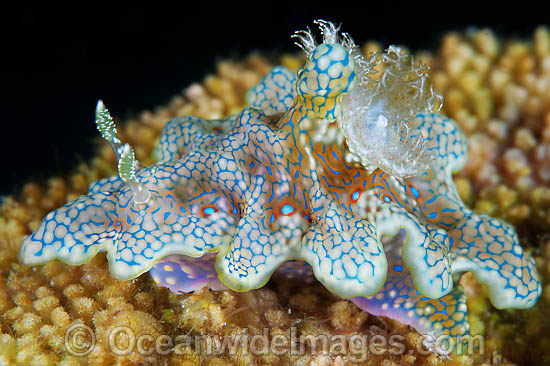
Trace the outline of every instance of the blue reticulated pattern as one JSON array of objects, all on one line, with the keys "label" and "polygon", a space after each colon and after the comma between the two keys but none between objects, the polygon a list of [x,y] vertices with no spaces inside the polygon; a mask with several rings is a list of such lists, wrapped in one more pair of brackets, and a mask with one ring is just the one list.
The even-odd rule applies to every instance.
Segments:
[{"label": "blue reticulated pattern", "polygon": [[[451,173],[461,169],[467,158],[467,140],[454,121],[430,110],[421,110],[407,123],[407,136],[423,148],[410,150],[431,156],[429,167],[420,174],[397,176],[373,166],[368,155],[359,156],[345,144],[353,129],[339,121],[341,114],[350,115],[350,101],[342,102],[342,97],[359,87],[363,97],[372,91],[392,94],[381,81],[356,81],[357,75],[366,75],[369,64],[357,51],[350,38],[323,22],[324,43],[317,45],[307,37],[300,39],[309,59],[297,75],[282,67],[276,67],[246,94],[249,107],[226,119],[211,121],[189,116],[176,118],[165,125],[156,153],[160,162],[149,167],[141,167],[127,149],[120,149],[119,175],[92,183],[87,194],[48,214],[36,231],[22,242],[20,261],[31,266],[55,259],[78,265],[106,250],[111,273],[119,279],[131,279],[149,270],[156,281],[174,291],[189,292],[204,287],[245,291],[263,286],[273,274],[321,282],[327,289],[372,313],[395,318],[425,333],[459,335],[468,333],[464,295],[452,279],[469,270],[488,288],[491,300],[496,307],[526,308],[534,305],[542,290],[532,258],[523,251],[513,227],[498,219],[473,213],[459,198]],[[383,117],[376,126],[383,130],[388,118]]]}]

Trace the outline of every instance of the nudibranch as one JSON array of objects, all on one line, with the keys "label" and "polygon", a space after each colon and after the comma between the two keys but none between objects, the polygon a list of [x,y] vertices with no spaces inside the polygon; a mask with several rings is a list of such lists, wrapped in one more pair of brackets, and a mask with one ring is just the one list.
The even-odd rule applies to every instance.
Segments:
[{"label": "nudibranch", "polygon": [[54,259],[77,265],[106,250],[111,273],[119,279],[132,279],[148,270],[156,281],[174,291],[189,292],[204,287],[245,291],[263,286],[274,273],[305,282],[319,281],[330,291],[373,314],[395,318],[416,328],[420,333],[460,335],[469,333],[464,295],[457,281],[461,273],[471,271],[487,288],[490,299],[497,308],[527,308],[534,305],[542,291],[533,259],[524,252],[513,227],[502,220],[474,213],[460,200],[451,174],[461,169],[467,158],[467,139],[454,121],[438,113],[442,99],[429,87],[428,70],[396,46],[366,58],[359,52],[352,39],[329,22],[318,21],[324,40],[318,45],[309,30],[295,34],[308,59],[297,74],[278,65],[247,93],[248,107],[226,119],[211,121],[189,116],[176,118],[165,125],[158,146],[158,163],[144,168],[135,159],[132,147],[120,141],[111,115],[100,100],[96,110],[96,126],[117,154],[119,175],[92,183],[87,194],[48,214],[35,232],[24,240],[18,258],[26,265],[38,265]]}]

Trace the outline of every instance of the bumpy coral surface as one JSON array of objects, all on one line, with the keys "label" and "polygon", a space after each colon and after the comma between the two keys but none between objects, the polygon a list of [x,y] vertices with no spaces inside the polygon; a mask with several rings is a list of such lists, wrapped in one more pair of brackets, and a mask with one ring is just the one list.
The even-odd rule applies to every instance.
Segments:
[{"label": "bumpy coral surface", "polygon": [[462,35],[449,33],[443,40],[441,49],[437,58],[426,57],[425,62],[431,66],[434,86],[444,97],[444,113],[455,120],[469,136],[470,158],[457,180],[464,190],[464,197],[468,203],[476,202],[476,211],[499,216],[515,224],[523,223],[531,227],[526,232],[539,230],[550,225],[550,183],[548,176],[550,156],[550,35],[547,28],[539,27],[530,43],[517,40],[503,43],[488,29]]},{"label": "bumpy coral surface", "polygon": [[[4,200],[0,214],[0,257],[1,265],[0,307],[2,314],[0,357],[3,363],[27,365],[63,364],[67,365],[154,362],[165,361],[171,364],[195,364],[218,365],[251,363],[272,364],[348,364],[350,359],[332,352],[314,356],[309,349],[306,355],[250,356],[224,354],[220,356],[193,353],[143,356],[134,352],[124,356],[114,356],[107,347],[109,332],[115,325],[129,325],[138,333],[179,335],[208,333],[220,335],[248,332],[260,334],[263,326],[269,326],[274,335],[288,333],[293,326],[302,335],[355,333],[371,336],[404,335],[407,349],[417,348],[418,338],[416,333],[387,319],[368,316],[346,301],[338,301],[317,284],[304,286],[301,280],[291,281],[276,278],[267,288],[243,293],[228,291],[210,292],[203,290],[190,295],[169,295],[148,283],[146,274],[135,281],[119,281],[112,278],[107,270],[107,262],[100,256],[80,268],[56,262],[33,269],[22,267],[15,262],[16,252],[23,237],[37,228],[46,213],[85,193],[89,182],[111,174],[115,162],[112,151],[104,148],[92,163],[92,169],[84,167],[68,180],[52,179],[45,191],[33,184],[26,186],[17,201],[10,198]],[[238,112],[242,107],[244,91],[253,85],[271,68],[262,58],[253,57],[242,63],[222,62],[218,74],[207,77],[203,86],[194,85],[187,89],[184,97],[176,96],[171,105],[143,115],[127,124],[119,131],[123,139],[133,144],[138,158],[148,166],[153,142],[168,119],[190,113],[210,120]],[[487,306],[483,288],[469,275],[460,282],[465,286],[473,332],[486,334],[486,352],[478,362],[508,364],[498,353],[519,362],[540,363],[548,359],[545,337],[549,328],[545,321],[549,300],[545,295],[533,310],[496,312]],[[511,58],[511,50],[519,50],[523,58],[545,60],[550,54],[543,46],[549,32],[540,29],[533,44],[514,42],[502,45],[482,32],[461,36],[452,33],[444,39],[444,50],[436,57],[422,55],[422,59],[436,71],[436,79],[461,80],[439,65],[459,64],[465,59],[464,50],[470,50],[465,69],[472,69],[491,44],[496,46],[490,60],[509,59],[513,66],[520,58]],[[478,211],[486,212],[489,204],[498,208],[489,211],[521,223],[540,206],[543,196],[537,195],[526,216],[512,216],[522,211],[499,190],[489,195],[475,180],[476,169],[468,170],[458,179],[458,190],[463,198]],[[63,344],[64,329],[82,319],[95,333],[99,342],[91,355],[81,358],[70,356]],[[352,364],[416,365],[431,364],[472,364],[473,360],[466,356],[449,360],[415,354],[393,356],[387,352],[380,356],[369,352],[367,361]],[[187,274],[199,273],[204,283],[214,284],[207,278],[212,262],[192,261]],[[318,120],[319,124],[313,134],[317,137],[327,132],[339,140],[338,126]],[[545,255],[535,253],[537,265],[548,288],[548,251],[546,246]],[[528,115],[540,115],[530,103],[518,110],[519,121],[525,121]],[[302,61],[298,58],[285,56],[280,61],[295,71]],[[486,73],[500,71],[501,61],[488,64]],[[475,113],[470,102],[461,105],[464,111]],[[445,94],[444,112],[449,115],[449,97]],[[383,240],[385,252],[397,246]],[[173,269],[178,272],[187,267],[175,263]],[[476,84],[470,88],[473,93],[484,88]],[[493,94],[488,99],[496,104],[501,103]],[[466,133],[470,134],[462,119],[457,118]],[[515,141],[507,140],[496,143],[499,147]],[[357,157],[350,153],[348,160],[358,162]],[[486,141],[494,143],[494,137],[488,133]],[[388,283],[395,275],[389,267]],[[511,99],[508,105],[518,105],[519,100]],[[492,159],[480,162],[491,167]],[[470,162],[479,156],[470,154]],[[437,91],[443,91],[436,81]],[[530,99],[535,91],[529,89]],[[474,190],[468,189],[471,180]],[[376,48],[369,44],[366,49]]]},{"label": "bumpy coral surface", "polygon": [[[157,164],[143,169],[135,160],[134,151],[128,144],[122,145],[108,111],[100,101],[95,115],[98,128],[117,154],[119,175],[92,183],[87,194],[48,214],[36,231],[22,243],[20,258],[24,264],[40,264],[56,258],[71,264],[84,263],[101,251],[106,251],[111,273],[119,279],[131,279],[156,266],[152,276],[178,291],[194,291],[214,281],[213,287],[245,291],[262,287],[277,269],[284,276],[306,278],[308,271],[329,290],[373,313],[398,319],[424,333],[459,335],[468,334],[465,301],[459,286],[453,286],[453,274],[470,271],[488,288],[491,301],[497,308],[525,308],[533,306],[542,291],[533,260],[524,254],[513,227],[498,219],[474,213],[461,202],[451,175],[465,164],[467,153],[466,138],[453,121],[432,111],[440,104],[432,89],[426,88],[426,70],[393,46],[381,57],[364,58],[347,34],[340,34],[331,23],[320,22],[324,42],[318,46],[309,32],[297,34],[308,59],[296,76],[284,68],[276,68],[248,93],[250,107],[229,118],[214,121],[185,116],[166,123],[160,138]],[[321,120],[336,124],[336,136],[325,136],[314,133]],[[378,80],[368,76],[378,60],[386,68]],[[400,235],[403,239],[396,245],[382,246],[382,237]],[[359,155],[359,162],[349,162],[352,155]],[[171,254],[185,257],[164,259]],[[208,253],[217,253],[215,261]]]}]

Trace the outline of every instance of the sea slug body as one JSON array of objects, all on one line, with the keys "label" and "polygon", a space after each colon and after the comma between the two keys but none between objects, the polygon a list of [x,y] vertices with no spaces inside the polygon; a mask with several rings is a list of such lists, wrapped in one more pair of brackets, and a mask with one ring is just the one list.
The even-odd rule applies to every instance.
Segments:
[{"label": "sea slug body", "polygon": [[[210,121],[184,115],[166,123],[158,144],[159,163],[144,168],[134,159],[133,150],[118,139],[114,123],[103,103],[98,103],[95,119],[103,137],[113,146],[119,160],[119,176],[99,180],[91,185],[87,194],[48,214],[37,230],[23,241],[19,258],[23,264],[36,265],[55,259],[77,265],[87,261],[101,251],[106,251],[111,273],[119,279],[130,279],[149,271],[157,282],[175,291],[189,292],[204,287],[245,291],[263,286],[273,274],[309,282],[317,280],[333,293],[350,300],[370,313],[396,318],[424,333],[458,335],[469,333],[464,295],[456,280],[460,274],[470,270],[488,289],[491,301],[497,308],[527,308],[534,305],[542,291],[533,260],[523,251],[514,228],[502,220],[474,213],[460,200],[451,174],[461,169],[467,158],[467,140],[454,121],[438,113],[442,100],[428,85],[428,70],[396,47],[365,59],[347,34],[342,34],[331,22],[318,21],[324,40],[318,46],[309,32],[296,33],[300,45],[307,54],[307,61],[297,74],[278,65],[247,93],[248,107],[222,120]],[[373,69],[381,63],[385,71],[376,76]]]}]

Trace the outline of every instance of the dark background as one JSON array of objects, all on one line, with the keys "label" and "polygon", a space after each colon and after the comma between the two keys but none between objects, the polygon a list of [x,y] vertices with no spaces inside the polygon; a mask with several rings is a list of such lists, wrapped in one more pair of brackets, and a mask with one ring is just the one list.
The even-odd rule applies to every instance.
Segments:
[{"label": "dark background", "polygon": [[441,35],[450,30],[462,31],[471,26],[493,28],[500,37],[529,38],[537,25],[550,23],[549,9],[539,3],[499,1],[493,4],[469,1],[438,2],[408,1],[361,2],[356,8],[348,1],[333,1],[329,9],[314,9],[308,2],[267,6],[252,8],[236,2],[219,6],[214,3],[181,1],[178,6],[109,5],[74,3],[70,6],[28,5],[12,11],[4,9],[1,22],[2,58],[6,66],[2,67],[3,104],[1,116],[1,166],[0,195],[15,193],[29,178],[41,183],[46,177],[70,172],[78,163],[91,157],[97,132],[94,125],[94,109],[97,99],[102,98],[115,116],[121,119],[163,103],[194,81],[200,81],[208,72],[214,72],[217,60],[243,57],[253,51],[274,52],[298,50],[289,36],[296,30],[313,27],[312,20],[320,18],[342,24],[342,29],[351,34],[359,45],[368,40],[406,45],[411,49],[437,49]]}]

